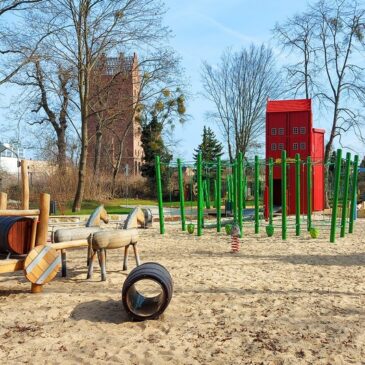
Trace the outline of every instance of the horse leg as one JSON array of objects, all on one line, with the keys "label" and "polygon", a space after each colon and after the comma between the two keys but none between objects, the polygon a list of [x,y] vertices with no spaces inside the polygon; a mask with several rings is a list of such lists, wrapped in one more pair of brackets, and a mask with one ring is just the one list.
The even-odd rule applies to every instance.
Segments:
[{"label": "horse leg", "polygon": [[87,279],[90,279],[92,277],[93,273],[94,260],[97,253],[97,251],[91,248],[89,262],[88,272],[87,275]]},{"label": "horse leg", "polygon": [[92,253],[92,249],[90,244],[88,245],[87,258],[87,266],[91,265],[90,264],[90,260]]},{"label": "horse leg", "polygon": [[61,250],[61,254],[62,270],[62,277],[66,277],[67,275],[67,269],[66,254],[66,250],[62,249],[64,250]]},{"label": "horse leg", "polygon": [[140,262],[140,260],[138,252],[136,245],[137,244],[133,244],[133,248],[136,262],[136,264],[138,267],[141,263]]},{"label": "horse leg", "polygon": [[99,259],[101,271],[101,281],[106,281],[106,249],[104,248],[103,247],[100,251]]},{"label": "horse leg", "polygon": [[129,245],[127,245],[126,247],[125,245],[124,256],[123,267],[123,271],[126,271],[127,270],[128,258],[128,253]]}]

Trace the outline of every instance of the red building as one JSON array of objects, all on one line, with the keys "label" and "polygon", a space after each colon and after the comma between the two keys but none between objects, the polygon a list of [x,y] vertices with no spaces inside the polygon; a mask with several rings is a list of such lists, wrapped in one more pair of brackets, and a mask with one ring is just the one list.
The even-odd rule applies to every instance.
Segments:
[{"label": "red building", "polygon": [[101,172],[111,172],[111,164],[115,164],[121,155],[120,174],[139,175],[143,157],[143,150],[141,142],[141,128],[138,118],[137,106],[140,96],[140,75],[137,55],[129,56],[121,54],[117,57],[108,57],[103,54],[93,69],[90,84],[91,114],[89,120],[89,159],[88,164],[91,169],[96,164],[97,156],[100,156],[99,164]]},{"label": "red building", "polygon": [[[301,100],[286,100],[268,101],[266,115],[266,159],[272,158],[276,160],[281,158],[281,151],[286,149],[288,158],[287,185],[287,190],[288,214],[295,214],[295,167],[292,162],[298,152],[303,162],[310,155],[313,161],[312,174],[312,211],[320,211],[324,209],[324,167],[323,163],[324,157],[324,130],[313,128],[312,123],[312,116],[311,99],[303,99]],[[281,167],[279,164],[274,166],[273,179],[273,184],[274,206],[281,206]],[[300,198],[301,204],[301,213],[307,213],[307,170],[305,165],[302,165],[301,172],[301,194]],[[268,178],[266,178],[265,195],[265,213],[267,213],[268,205]]]}]

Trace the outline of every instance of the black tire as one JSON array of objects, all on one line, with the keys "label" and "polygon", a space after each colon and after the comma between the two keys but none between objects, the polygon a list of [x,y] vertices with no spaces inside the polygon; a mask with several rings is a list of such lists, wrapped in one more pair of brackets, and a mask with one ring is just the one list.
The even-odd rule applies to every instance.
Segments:
[{"label": "black tire", "polygon": [[[135,320],[141,321],[144,320],[157,319],[166,309],[171,301],[173,290],[173,282],[170,274],[165,267],[157,263],[151,262],[147,262],[133,269],[124,282],[122,290],[122,299],[123,305],[127,313]],[[153,297],[146,297],[139,293],[136,288],[136,284],[143,280],[148,280],[157,283],[161,291],[159,294]]]}]

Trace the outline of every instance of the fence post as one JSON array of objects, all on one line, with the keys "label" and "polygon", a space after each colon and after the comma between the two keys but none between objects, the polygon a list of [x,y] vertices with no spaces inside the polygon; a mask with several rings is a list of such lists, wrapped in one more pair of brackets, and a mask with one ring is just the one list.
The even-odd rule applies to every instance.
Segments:
[{"label": "fence post", "polygon": [[181,219],[182,231],[185,231],[186,229],[185,207],[184,193],[184,189],[183,176],[181,158],[177,159],[178,171],[179,188],[180,202],[180,213]]},{"label": "fence post", "polygon": [[269,158],[269,167],[268,165],[269,173],[269,190],[268,194],[269,206],[269,225],[272,226],[273,224],[273,167],[274,163],[273,158]]},{"label": "fence post", "polygon": [[217,179],[216,196],[216,200],[217,220],[217,232],[221,232],[221,205],[222,195],[221,197],[222,191],[222,177],[221,172],[222,174],[221,167],[221,158],[217,156]]},{"label": "fence post", "polygon": [[233,169],[233,195],[232,199],[234,218],[234,222],[237,222],[237,158],[234,162]]},{"label": "fence post", "polygon": [[300,236],[301,229],[300,224],[300,166],[301,162],[299,154],[296,154],[295,159],[295,190],[296,210],[296,236]]},{"label": "fence post", "polygon": [[307,231],[311,231],[310,230],[312,226],[312,161],[310,156],[308,156],[307,159]]},{"label": "fence post", "polygon": [[349,226],[349,233],[353,233],[354,225],[354,220],[356,212],[356,206],[357,202],[356,199],[357,195],[358,179],[358,170],[359,156],[355,155],[354,159],[353,168],[352,184],[351,199],[350,215]]},{"label": "fence post", "polygon": [[237,171],[238,189],[238,198],[237,196],[238,202],[238,222],[240,230],[240,235],[241,239],[243,236],[243,157],[242,152],[239,152],[237,163],[238,165]]},{"label": "fence post", "polygon": [[159,213],[160,234],[164,234],[165,232],[164,222],[163,201],[162,192],[161,171],[160,156],[156,156],[155,159],[156,180],[157,186],[157,194]]},{"label": "fence post", "polygon": [[330,242],[333,243],[335,242],[336,232],[337,215],[338,205],[339,196],[340,180],[341,169],[342,159],[342,150],[338,148],[337,153],[336,163],[335,170],[335,181],[334,192],[333,203],[332,212],[331,223]]},{"label": "fence post", "polygon": [[287,235],[287,198],[286,194],[287,188],[287,170],[286,151],[282,149],[281,156],[281,189],[282,211],[282,239],[286,241]]},{"label": "fence post", "polygon": [[254,169],[254,190],[255,188],[254,195],[254,199],[255,211],[254,215],[255,221],[255,234],[259,234],[259,159],[257,155],[255,156]]},{"label": "fence post", "polygon": [[197,175],[198,195],[198,202],[197,223],[197,235],[200,236],[202,235],[203,215],[203,191],[202,170],[202,155],[200,151],[198,155],[197,166]]},{"label": "fence post", "polygon": [[351,166],[351,153],[347,152],[346,155],[345,177],[344,186],[344,191],[342,203],[342,209],[341,224],[340,237],[345,237],[346,224],[347,212],[348,201],[349,191],[350,168]]}]

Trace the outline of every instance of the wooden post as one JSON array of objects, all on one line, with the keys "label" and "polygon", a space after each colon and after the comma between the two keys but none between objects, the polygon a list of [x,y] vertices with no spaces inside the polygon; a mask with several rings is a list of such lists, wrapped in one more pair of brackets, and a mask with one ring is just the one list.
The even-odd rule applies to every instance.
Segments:
[{"label": "wooden post", "polygon": [[22,209],[24,210],[28,210],[29,208],[29,187],[28,168],[28,164],[26,160],[21,160],[21,168],[22,188]]},{"label": "wooden post", "polygon": [[37,232],[36,246],[46,244],[47,241],[48,231],[49,212],[50,206],[50,195],[45,193],[41,193],[40,198],[40,211],[38,227]]},{"label": "wooden post", "polygon": [[6,210],[7,208],[7,194],[2,192],[0,194],[0,210]]}]

